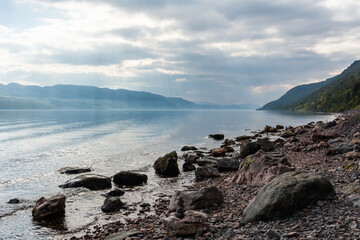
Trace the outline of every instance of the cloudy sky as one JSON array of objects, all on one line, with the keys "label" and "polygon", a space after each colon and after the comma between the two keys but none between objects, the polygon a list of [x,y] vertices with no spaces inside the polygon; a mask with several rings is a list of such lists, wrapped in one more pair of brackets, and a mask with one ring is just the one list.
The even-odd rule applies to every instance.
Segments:
[{"label": "cloudy sky", "polygon": [[61,84],[91,85],[102,87],[147,91],[168,96],[176,96],[197,102],[209,102],[223,104],[255,103],[261,105],[280,96],[295,85],[323,80],[338,73],[360,57],[360,1],[352,0],[306,0],[298,1],[276,0],[269,1],[235,0],[87,0],[80,1],[61,0],[0,0],[0,83],[5,84],[13,82],[43,86]]}]

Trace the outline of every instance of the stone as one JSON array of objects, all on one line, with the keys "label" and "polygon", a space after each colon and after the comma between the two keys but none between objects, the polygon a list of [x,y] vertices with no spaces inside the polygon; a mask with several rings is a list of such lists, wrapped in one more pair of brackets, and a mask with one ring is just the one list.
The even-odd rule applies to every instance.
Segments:
[{"label": "stone", "polygon": [[330,148],[326,150],[325,153],[326,156],[332,156],[337,154],[339,153],[335,150],[336,149]]},{"label": "stone", "polygon": [[47,199],[43,197],[36,201],[35,205],[32,210],[32,215],[35,220],[51,220],[57,218],[63,217],[65,214],[65,202],[66,198],[62,193],[61,195],[57,195]]},{"label": "stone", "polygon": [[199,150],[194,146],[183,146],[181,150],[182,151],[188,151],[193,150],[191,151]]},{"label": "stone", "polygon": [[325,133],[315,132],[311,134],[310,138],[315,142],[328,141],[330,139],[336,138],[340,136],[336,133]]},{"label": "stone", "polygon": [[267,138],[261,138],[257,139],[256,143],[261,146],[259,147],[266,152],[273,151],[274,149],[274,143],[269,141],[269,139]]},{"label": "stone", "polygon": [[142,232],[132,230],[130,231],[124,231],[111,234],[106,237],[105,236],[105,240],[124,240],[129,237],[132,237],[143,234]]},{"label": "stone", "polygon": [[280,129],[284,129],[284,126],[280,125],[276,125],[276,127],[275,128],[279,130]]},{"label": "stone", "polygon": [[214,157],[224,157],[226,153],[227,152],[225,148],[215,148],[211,150],[211,155]]},{"label": "stone", "polygon": [[73,188],[82,187],[87,188],[91,190],[101,190],[109,188],[111,188],[111,178],[105,176],[93,174],[85,174],[77,177],[73,179],[68,180],[68,181],[58,187],[65,188]]},{"label": "stone", "polygon": [[77,174],[82,173],[91,172],[91,168],[87,168],[73,167],[64,167],[66,168],[62,168],[58,171],[62,174]]},{"label": "stone", "polygon": [[191,164],[196,163],[197,159],[199,159],[199,156],[197,155],[190,155],[185,158],[185,163],[193,163]]},{"label": "stone", "polygon": [[262,149],[256,153],[247,157],[241,164],[238,171],[232,180],[233,183],[240,184],[244,184],[254,186],[260,186],[264,184],[269,182],[277,176],[286,172],[292,171],[296,170],[290,166],[291,165],[287,159],[282,154],[278,153],[265,153]]},{"label": "stone", "polygon": [[332,185],[329,180],[322,176],[315,173],[308,172],[287,172],[277,177],[260,189],[257,195],[249,204],[245,209],[243,213],[243,222],[246,223],[261,220],[266,220],[274,218],[283,217],[290,214],[294,211],[305,207],[310,204],[314,203],[319,200],[332,199],[336,194]]},{"label": "stone", "polygon": [[113,176],[113,181],[116,185],[121,186],[138,186],[147,183],[148,178],[147,175],[129,171],[121,171]]},{"label": "stone", "polygon": [[327,140],[329,141],[327,141],[328,144],[332,144],[337,143],[344,142],[343,138],[339,137],[336,138]]},{"label": "stone", "polygon": [[281,236],[279,233],[272,229],[271,229],[266,232],[267,238],[267,239],[272,240],[280,240]]},{"label": "stone", "polygon": [[247,135],[244,135],[236,137],[235,141],[237,141],[240,142],[238,141],[250,140],[251,138],[252,137]]},{"label": "stone", "polygon": [[261,146],[255,142],[245,141],[241,143],[240,150],[240,158],[244,158],[248,156],[249,155],[256,153],[257,151],[261,149]]},{"label": "stone", "polygon": [[288,130],[284,132],[279,135],[284,138],[288,138],[292,136],[295,136],[295,133],[289,130]]},{"label": "stone", "polygon": [[170,216],[164,219],[163,218],[163,222],[164,228],[167,233],[169,237],[192,236],[196,234],[200,229],[204,229],[208,227],[208,225],[207,221],[208,217],[207,214],[200,212],[192,210],[189,210],[184,213],[184,218],[181,219],[176,217],[174,213],[170,214]]},{"label": "stone", "polygon": [[224,144],[227,145],[235,145],[235,141],[230,139],[225,139]]},{"label": "stone", "polygon": [[195,174],[196,179],[211,178],[215,177],[219,177],[220,175],[219,170],[211,166],[201,166],[197,168],[196,167]]},{"label": "stone", "polygon": [[360,194],[360,182],[358,181],[351,183],[342,189],[342,191],[345,195],[349,195],[355,193]]},{"label": "stone", "polygon": [[15,198],[11,199],[6,203],[11,204],[16,204],[20,203],[20,200],[18,198]]},{"label": "stone", "polygon": [[102,207],[101,208],[102,211],[107,213],[111,212],[115,212],[119,210],[125,206],[125,203],[122,202],[120,198],[121,197],[112,196],[110,196],[106,198]]},{"label": "stone", "polygon": [[217,160],[205,157],[204,158],[200,158],[196,163],[200,166],[215,166],[217,162]]},{"label": "stone", "polygon": [[183,171],[185,172],[190,171],[194,171],[196,168],[192,163],[186,162],[185,162],[182,167]]},{"label": "stone", "polygon": [[113,196],[121,196],[125,194],[126,193],[122,190],[117,188],[110,190],[106,192],[103,194],[102,195],[106,197]]},{"label": "stone", "polygon": [[279,130],[275,128],[267,125],[264,127],[264,132],[276,132]]},{"label": "stone", "polygon": [[197,191],[177,191],[171,199],[169,207],[169,212],[175,212],[179,204],[180,199],[182,199],[185,212],[187,210],[205,209],[214,206],[214,204],[221,205],[224,201],[224,197],[222,192],[215,186],[211,186],[209,187],[204,187]]},{"label": "stone", "polygon": [[343,154],[354,150],[355,144],[351,143],[340,143],[336,148],[335,146],[335,150],[339,153]]},{"label": "stone", "polygon": [[240,163],[241,162],[237,159],[233,158],[220,158],[222,159],[218,159],[215,165],[215,169],[216,168],[220,171],[218,172],[233,171],[237,171],[239,167]]},{"label": "stone", "polygon": [[224,138],[224,134],[208,134],[210,135],[207,137],[212,138],[215,140],[223,140]]},{"label": "stone", "polygon": [[325,123],[322,127],[322,128],[327,129],[329,129],[337,125],[337,124],[335,120],[334,120],[332,121],[331,121],[327,123]]},{"label": "stone", "polygon": [[316,146],[319,148],[328,148],[329,146],[327,142],[323,141],[322,141]]},{"label": "stone", "polygon": [[360,159],[360,152],[351,151],[351,152],[344,153],[346,154],[344,155],[346,158],[353,159]]},{"label": "stone", "polygon": [[154,166],[155,172],[159,175],[163,177],[175,177],[179,175],[180,173],[177,162],[178,157],[176,152],[174,151],[170,153],[169,153],[164,156],[159,158],[155,161]]}]

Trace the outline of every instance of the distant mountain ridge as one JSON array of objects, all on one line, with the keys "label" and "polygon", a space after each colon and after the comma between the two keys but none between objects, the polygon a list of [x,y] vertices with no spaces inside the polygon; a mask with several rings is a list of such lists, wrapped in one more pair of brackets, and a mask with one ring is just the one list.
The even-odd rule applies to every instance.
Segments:
[{"label": "distant mountain ridge", "polygon": [[190,101],[181,98],[171,97],[166,97],[148,92],[134,91],[119,89],[115,90],[106,88],[101,88],[90,86],[68,85],[59,85],[42,87],[23,85],[15,83],[11,83],[7,85],[0,84],[0,109],[194,109],[198,108],[205,109],[211,108],[212,109],[248,109],[250,105],[236,105],[232,106],[210,105],[205,106],[196,104]]},{"label": "distant mountain ridge", "polygon": [[360,61],[356,61],[339,75],[338,75],[321,82],[296,86],[287,92],[277,100],[268,103],[258,110],[281,110],[304,111],[329,112],[339,112],[353,108],[360,104],[360,74]]}]

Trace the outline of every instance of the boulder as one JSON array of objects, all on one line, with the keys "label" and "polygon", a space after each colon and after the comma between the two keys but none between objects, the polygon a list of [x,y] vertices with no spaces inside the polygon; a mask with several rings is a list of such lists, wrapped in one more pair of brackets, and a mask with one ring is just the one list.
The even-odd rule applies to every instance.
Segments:
[{"label": "boulder", "polygon": [[260,189],[257,195],[244,210],[243,215],[243,222],[246,223],[261,220],[266,220],[274,218],[281,217],[291,214],[295,210],[300,209],[319,200],[331,199],[336,195],[333,187],[329,180],[322,176],[315,173],[297,172],[289,172],[281,175],[272,180],[272,181]]},{"label": "boulder", "polygon": [[240,150],[240,156],[241,158],[245,158],[247,156],[255,153],[262,148],[261,147],[261,146],[255,142],[245,141],[241,143]]},{"label": "boulder", "polygon": [[197,168],[196,167],[195,174],[196,178],[199,179],[206,178],[219,177],[220,175],[219,170],[211,166],[201,166]]},{"label": "boulder", "polygon": [[77,174],[82,173],[91,172],[91,168],[87,168],[73,167],[64,167],[66,168],[62,168],[58,171],[62,174]]},{"label": "boulder", "polygon": [[199,159],[199,156],[197,155],[190,155],[185,158],[185,163],[196,163],[197,159]]},{"label": "boulder", "polygon": [[84,174],[86,175],[81,175],[73,179],[69,180],[63,184],[58,187],[65,188],[73,188],[82,187],[87,188],[91,190],[101,190],[109,188],[111,188],[111,179],[108,177],[100,175],[92,174]]},{"label": "boulder", "polygon": [[215,148],[211,150],[211,155],[214,157],[224,157],[227,151],[225,148]]},{"label": "boulder", "polygon": [[230,139],[226,139],[225,138],[224,145],[234,145],[235,143],[235,141]]},{"label": "boulder", "polygon": [[273,151],[274,149],[274,143],[269,141],[269,139],[267,138],[259,138],[259,140],[258,138],[256,142],[259,146],[260,144],[261,149],[265,151],[266,152]]},{"label": "boulder", "polygon": [[221,205],[224,201],[224,197],[222,192],[215,186],[209,187],[204,187],[197,191],[177,191],[170,201],[169,212],[175,212],[181,201],[182,201],[183,207],[185,211],[190,210],[200,209],[204,209],[212,207],[215,205]]},{"label": "boulder", "polygon": [[290,166],[291,165],[287,159],[280,153],[265,153],[262,149],[256,153],[248,157],[241,163],[238,171],[232,180],[233,183],[240,184],[245,184],[255,186],[260,186],[264,184],[269,182],[277,176],[286,172],[292,171],[296,170]]},{"label": "boulder", "polygon": [[169,153],[164,156],[157,159],[154,164],[154,168],[157,174],[163,177],[175,177],[179,175],[180,173],[177,162],[178,157],[176,152],[174,151],[170,153]]},{"label": "boulder", "polygon": [[267,125],[264,127],[264,132],[276,132],[279,130],[275,128]]},{"label": "boulder", "polygon": [[102,195],[106,197],[113,196],[121,196],[125,194],[126,193],[122,190],[117,188],[110,190],[106,192],[103,194]]},{"label": "boulder", "polygon": [[192,150],[193,151],[198,149],[194,146],[183,146],[181,150],[182,151],[188,151]]},{"label": "boulder", "polygon": [[330,139],[336,138],[340,136],[338,134],[333,132],[334,133],[327,133],[315,132],[311,134],[310,138],[315,142],[328,141]]},{"label": "boulder", "polygon": [[16,204],[20,203],[20,200],[18,198],[15,198],[11,199],[6,203],[11,204]]},{"label": "boulder", "polygon": [[354,150],[355,146],[355,144],[351,143],[340,143],[336,148],[335,146],[335,150],[339,153],[342,153],[343,154]]},{"label": "boulder", "polygon": [[193,164],[188,162],[189,163],[185,162],[182,167],[183,171],[185,172],[190,171],[194,171],[196,168]]},{"label": "boulder", "polygon": [[276,127],[275,128],[279,130],[280,129],[284,129],[284,126],[280,125],[276,125]]},{"label": "boulder", "polygon": [[224,134],[208,134],[210,135],[207,137],[212,138],[215,140],[223,140],[224,138]]},{"label": "boulder", "polygon": [[240,163],[241,162],[237,159],[233,158],[221,158],[223,159],[218,159],[215,165],[215,169],[216,167],[220,172],[231,171],[237,171],[239,167]]},{"label": "boulder", "polygon": [[192,236],[196,234],[199,230],[208,228],[208,224],[207,220],[208,218],[207,214],[200,212],[192,210],[189,210],[184,213],[184,218],[176,218],[175,213],[171,213],[169,217],[163,219],[163,222],[164,228],[170,238],[171,237]]},{"label": "boulder", "polygon": [[236,137],[236,139],[234,140],[238,141],[242,141],[251,139],[251,136],[244,135]]},{"label": "boulder", "polygon": [[102,211],[107,213],[111,212],[115,212],[119,210],[125,206],[125,202],[124,204],[120,199],[120,197],[112,196],[110,196],[106,198],[102,207],[101,208]]},{"label": "boulder", "polygon": [[334,120],[329,122],[328,122],[323,125],[322,128],[327,129],[331,128],[337,125],[336,121]]},{"label": "boulder", "polygon": [[146,183],[148,178],[147,175],[133,172],[129,171],[121,171],[113,176],[113,181],[116,185],[121,186],[137,186]]},{"label": "boulder", "polygon": [[50,220],[56,218],[63,217],[65,214],[65,202],[66,198],[62,193],[61,195],[57,195],[47,199],[43,197],[36,201],[35,205],[32,210],[32,215],[35,220]]},{"label": "boulder", "polygon": [[209,158],[205,157],[203,158],[201,158],[195,162],[200,166],[215,166],[217,161],[214,159]]},{"label": "boulder", "polygon": [[316,146],[319,148],[328,148],[329,146],[327,142],[323,141],[322,141]]}]

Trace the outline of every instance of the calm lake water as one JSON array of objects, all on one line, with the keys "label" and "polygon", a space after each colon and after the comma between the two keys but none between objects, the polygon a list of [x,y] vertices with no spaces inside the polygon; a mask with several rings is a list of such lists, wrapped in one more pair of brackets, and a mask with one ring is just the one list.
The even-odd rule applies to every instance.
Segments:
[{"label": "calm lake water", "polygon": [[[149,176],[148,185],[128,190],[123,199],[129,204],[136,204],[140,202],[152,202],[159,192],[170,194],[176,189],[180,189],[183,185],[190,184],[193,179],[192,173],[183,174],[177,179],[161,179],[156,176],[151,165],[159,157],[175,149],[181,155],[180,150],[183,145],[191,145],[210,148],[217,147],[221,144],[206,137],[211,133],[224,133],[226,138],[231,138],[248,133],[249,129],[261,129],[266,125],[277,125],[294,126],[320,120],[326,121],[334,119],[334,115],[295,114],[260,111],[151,111],[87,111],[75,110],[73,111],[0,111],[0,239],[47,239],[67,233],[78,231],[90,224],[119,220],[121,213],[109,216],[102,214],[100,208],[104,200],[103,191],[91,191],[84,189],[62,189],[57,186],[74,177],[58,173],[59,168],[71,166],[81,166],[92,167],[94,173],[110,176],[122,170],[141,170]],[[60,226],[43,226],[31,219],[31,205],[42,196],[49,197],[63,192],[67,197],[65,222]],[[13,198],[20,198],[21,204],[12,205],[5,203]]]}]

